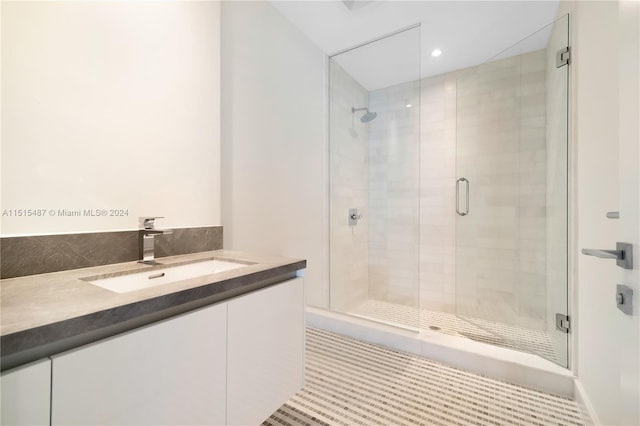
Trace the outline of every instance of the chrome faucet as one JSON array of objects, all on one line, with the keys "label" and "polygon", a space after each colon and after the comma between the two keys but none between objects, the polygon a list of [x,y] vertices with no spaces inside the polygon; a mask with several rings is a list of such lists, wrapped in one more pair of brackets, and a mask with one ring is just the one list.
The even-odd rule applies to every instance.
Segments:
[{"label": "chrome faucet", "polygon": [[140,217],[140,224],[141,228],[139,232],[139,250],[140,258],[139,262],[146,264],[156,264],[155,257],[155,247],[154,245],[155,241],[154,237],[157,235],[162,235],[171,234],[173,230],[161,230],[155,228],[155,219],[160,219],[163,217]]}]

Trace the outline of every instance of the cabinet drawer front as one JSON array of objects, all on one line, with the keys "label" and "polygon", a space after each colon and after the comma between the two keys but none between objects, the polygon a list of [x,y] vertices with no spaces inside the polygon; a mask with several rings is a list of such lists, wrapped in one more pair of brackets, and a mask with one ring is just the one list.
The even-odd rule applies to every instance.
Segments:
[{"label": "cabinet drawer front", "polygon": [[192,312],[53,357],[52,425],[112,425],[121,424],[154,425],[223,424],[225,419],[226,311],[226,303]]}]

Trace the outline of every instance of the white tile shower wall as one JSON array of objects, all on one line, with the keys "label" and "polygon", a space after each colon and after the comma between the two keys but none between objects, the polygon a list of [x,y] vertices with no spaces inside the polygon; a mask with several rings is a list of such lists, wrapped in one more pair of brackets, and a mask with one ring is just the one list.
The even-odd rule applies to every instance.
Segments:
[{"label": "white tile shower wall", "polygon": [[[352,107],[366,107],[368,103],[368,92],[335,62],[330,59],[330,115],[329,119],[330,133],[330,203],[330,307],[335,310],[344,311],[368,298],[369,272],[368,268],[369,246],[369,228],[371,221],[368,198],[368,136],[368,125],[360,122],[359,118],[363,112],[352,113]],[[354,226],[349,226],[348,213],[350,208],[357,208],[364,218]]]},{"label": "white tile shower wall", "polygon": [[[546,197],[547,163],[546,128],[546,51],[543,49],[532,53],[522,55],[519,87],[520,124],[519,131],[519,218],[520,222],[519,249],[519,272],[517,312],[518,323],[523,326],[546,330],[546,304],[547,201]],[[551,236],[554,244],[561,234]]]},{"label": "white tile shower wall", "polygon": [[546,309],[546,231],[545,50],[534,52],[495,61],[467,70],[457,81],[457,174],[470,180],[470,215],[456,218],[456,235],[457,301],[459,310],[466,315],[526,327],[544,329]]},{"label": "white tile shower wall", "polygon": [[419,263],[419,148],[419,110],[418,106],[419,82],[416,81],[369,92],[369,108],[379,115],[369,126],[369,296],[375,299],[418,307]]},{"label": "white tile shower wall", "polygon": [[460,72],[453,72],[421,80],[421,113],[420,200],[420,295],[422,308],[436,311],[455,312],[455,283],[454,279],[455,237],[454,195],[455,179],[456,132],[456,79]]}]

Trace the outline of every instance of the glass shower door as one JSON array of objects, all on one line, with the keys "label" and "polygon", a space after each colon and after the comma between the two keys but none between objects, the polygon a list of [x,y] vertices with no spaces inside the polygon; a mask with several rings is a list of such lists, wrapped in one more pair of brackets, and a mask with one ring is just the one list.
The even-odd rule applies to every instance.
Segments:
[{"label": "glass shower door", "polygon": [[485,63],[464,71],[457,80],[456,91],[456,307],[457,315],[476,326],[463,333],[470,338],[538,354],[563,366],[567,366],[568,333],[556,326],[556,316],[567,316],[567,191],[568,65],[562,65],[563,51],[568,45],[568,16],[564,16]]}]

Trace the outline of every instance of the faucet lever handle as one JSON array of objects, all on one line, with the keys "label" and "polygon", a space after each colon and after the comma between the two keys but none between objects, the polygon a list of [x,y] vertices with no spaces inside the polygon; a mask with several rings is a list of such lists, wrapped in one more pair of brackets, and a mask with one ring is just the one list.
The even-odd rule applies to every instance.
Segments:
[{"label": "faucet lever handle", "polygon": [[159,217],[155,216],[157,217],[140,217],[139,219],[140,223],[140,227],[143,229],[155,229],[155,219],[161,219],[165,217]]}]

